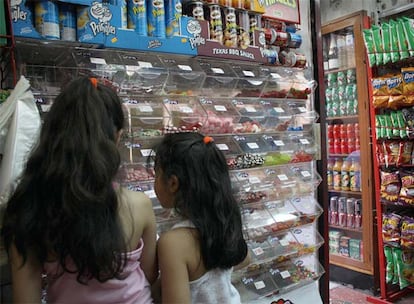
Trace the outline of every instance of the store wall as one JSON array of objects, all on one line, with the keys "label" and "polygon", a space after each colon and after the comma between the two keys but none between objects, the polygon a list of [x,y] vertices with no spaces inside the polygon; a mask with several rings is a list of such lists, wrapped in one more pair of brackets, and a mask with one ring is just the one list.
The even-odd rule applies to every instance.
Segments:
[{"label": "store wall", "polygon": [[[366,10],[369,17],[376,11],[376,0],[320,0],[321,16],[321,24],[323,25],[330,21],[353,13],[362,10]],[[301,5],[304,0],[301,0]]]}]

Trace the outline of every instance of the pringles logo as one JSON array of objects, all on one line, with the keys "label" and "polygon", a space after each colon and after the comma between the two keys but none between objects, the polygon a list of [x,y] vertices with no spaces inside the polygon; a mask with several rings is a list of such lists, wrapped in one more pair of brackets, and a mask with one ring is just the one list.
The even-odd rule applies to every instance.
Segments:
[{"label": "pringles logo", "polygon": [[110,20],[112,19],[112,14],[109,8],[105,5],[101,3],[95,2],[93,2],[90,9],[90,13],[92,17],[98,20],[98,22],[92,21],[89,24],[94,36],[98,35],[100,33],[107,35],[113,34],[114,36],[116,33],[116,28],[110,24]]}]

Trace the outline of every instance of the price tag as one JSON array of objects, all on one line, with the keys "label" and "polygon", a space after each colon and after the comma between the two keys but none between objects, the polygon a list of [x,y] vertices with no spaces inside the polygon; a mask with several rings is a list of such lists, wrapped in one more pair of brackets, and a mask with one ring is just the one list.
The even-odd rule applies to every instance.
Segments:
[{"label": "price tag", "polygon": [[271,73],[271,77],[277,79],[281,79],[282,77],[277,73]]},{"label": "price tag", "polygon": [[150,106],[146,105],[143,105],[139,106],[140,113],[141,112],[153,112],[153,108]]},{"label": "price tag", "polygon": [[277,175],[278,179],[281,181],[287,181],[288,179],[288,177],[284,174],[279,174],[281,175]]},{"label": "price tag", "polygon": [[284,142],[281,140],[275,140],[273,141],[276,146],[284,146]]},{"label": "price tag", "polygon": [[140,68],[139,66],[131,65],[126,65],[126,69],[127,71],[131,71],[133,72],[139,70]]},{"label": "price tag", "polygon": [[252,177],[250,178],[249,179],[249,183],[254,184],[259,183],[262,181],[257,177]]},{"label": "price tag", "polygon": [[91,63],[95,64],[106,65],[106,62],[104,58],[99,58],[91,57],[90,60]]},{"label": "price tag", "polygon": [[185,113],[193,113],[193,111],[190,107],[186,106],[181,106],[179,107],[180,111],[180,112]]},{"label": "price tag", "polygon": [[283,113],[286,112],[282,109],[284,108],[279,107],[275,107],[273,108],[275,112],[279,113]]},{"label": "price tag", "polygon": [[224,151],[229,150],[229,147],[225,144],[216,144],[217,148],[222,151]]},{"label": "price tag", "polygon": [[178,65],[178,68],[185,71],[192,71],[192,68],[190,66],[186,65]]},{"label": "price tag", "polygon": [[227,110],[225,106],[221,105],[215,105],[214,107],[216,111],[221,112],[226,112]]},{"label": "price tag", "polygon": [[148,190],[143,192],[150,198],[155,198],[156,196],[156,194],[154,190]]},{"label": "price tag", "polygon": [[289,244],[290,243],[286,240],[280,240],[279,242],[281,246],[288,246]]},{"label": "price tag", "polygon": [[301,171],[302,176],[305,177],[311,177],[311,175],[309,171]]},{"label": "price tag", "polygon": [[266,287],[265,283],[262,281],[257,281],[259,282],[254,282],[255,288],[258,290]]},{"label": "price tag", "polygon": [[258,256],[264,253],[264,250],[260,247],[256,247],[258,248],[254,248],[253,251],[256,256]]},{"label": "price tag", "polygon": [[307,139],[300,139],[300,142],[305,145],[310,144],[309,140]]},{"label": "price tag", "polygon": [[146,157],[150,155],[152,150],[153,149],[141,149],[140,151],[142,155],[142,156]]},{"label": "price tag", "polygon": [[254,107],[250,106],[246,106],[245,108],[246,112],[252,113],[256,112],[256,109]]},{"label": "price tag", "polygon": [[224,71],[220,68],[211,68],[211,71],[216,74],[224,74]]},{"label": "price tag", "polygon": [[152,68],[152,63],[143,61],[138,61],[138,65],[142,68]]},{"label": "price tag", "polygon": [[43,112],[48,112],[50,110],[51,104],[42,104],[40,105]]},{"label": "price tag", "polygon": [[253,142],[251,143],[247,143],[247,146],[251,149],[258,149],[259,147],[257,143]]},{"label": "price tag", "polygon": [[253,72],[252,71],[244,70],[243,71],[244,76],[250,77],[254,77],[255,76]]},{"label": "price tag", "polygon": [[289,272],[290,271],[285,270],[287,271],[284,271],[280,272],[281,277],[284,279],[289,278],[291,276]]},{"label": "price tag", "polygon": [[298,110],[303,113],[307,111],[305,107],[298,107]]}]

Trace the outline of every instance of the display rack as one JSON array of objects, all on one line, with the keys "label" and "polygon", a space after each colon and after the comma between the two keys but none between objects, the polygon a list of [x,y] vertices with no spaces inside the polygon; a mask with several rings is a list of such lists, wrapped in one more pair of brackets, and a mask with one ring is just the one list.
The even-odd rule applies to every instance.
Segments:
[{"label": "display rack", "polygon": [[4,33],[0,32],[0,89],[7,89],[16,85],[17,81],[17,76],[15,56],[14,51],[15,43],[10,13],[10,4],[8,0],[0,4],[0,20],[2,28],[5,32]]},{"label": "display rack", "polygon": [[[374,184],[377,215],[379,264],[380,292],[379,297],[368,297],[368,301],[372,303],[388,303],[397,301],[405,296],[414,292],[414,280],[406,276],[411,274],[409,269],[413,267],[411,257],[414,253],[412,248],[407,241],[407,227],[412,227],[408,220],[414,216],[414,209],[405,190],[411,184],[406,182],[411,179],[410,173],[413,167],[411,154],[413,141],[410,116],[401,114],[412,112],[412,105],[409,98],[412,93],[409,84],[408,73],[405,68],[412,67],[414,55],[412,46],[399,44],[398,37],[414,37],[412,30],[405,31],[403,17],[413,18],[414,10],[412,3],[398,9],[380,13],[379,23],[375,25],[366,27],[366,39],[375,32],[381,39],[386,33],[389,26],[395,29],[392,40],[388,46],[373,49],[366,43],[367,60],[370,64],[368,75],[371,83],[369,87],[370,99],[371,125],[375,126],[371,131],[374,168]],[[400,116],[400,125],[392,125],[396,122],[395,115]],[[397,145],[401,148],[397,152],[390,148]],[[402,99],[404,103],[395,102],[397,97]],[[398,268],[392,269],[391,265],[398,265]],[[388,122],[385,126],[383,119]],[[395,88],[399,93],[393,92]],[[395,79],[395,85],[391,84]],[[396,188],[392,189],[395,184]]]}]

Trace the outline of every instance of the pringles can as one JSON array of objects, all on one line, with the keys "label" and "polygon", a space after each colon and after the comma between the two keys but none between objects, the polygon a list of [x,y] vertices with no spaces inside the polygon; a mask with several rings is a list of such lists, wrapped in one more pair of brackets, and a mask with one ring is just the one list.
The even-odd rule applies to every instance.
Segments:
[{"label": "pringles can", "polygon": [[148,6],[147,15],[148,21],[147,19],[148,25],[148,36],[160,38],[165,38],[166,36],[165,19],[165,15],[164,0],[150,0],[147,2]]},{"label": "pringles can", "polygon": [[70,41],[76,41],[76,15],[75,8],[74,6],[70,4],[66,4],[62,3],[59,7],[59,16],[60,34],[60,38],[61,40]]},{"label": "pringles can", "polygon": [[128,15],[128,22],[127,27],[130,29],[134,29],[137,34],[143,36],[148,36],[147,15],[147,8],[145,0],[129,0],[127,9]]},{"label": "pringles can", "polygon": [[195,1],[193,2],[189,2],[186,6],[186,14],[189,16],[194,18],[198,20],[204,20],[204,13],[203,2],[199,1]]},{"label": "pringles can", "polygon": [[260,14],[256,14],[252,13],[254,14],[249,14],[249,18],[250,26],[249,30],[250,38],[250,44],[258,46],[258,42],[255,41],[255,37],[254,33],[256,29],[257,30],[261,29],[261,16]]},{"label": "pringles can", "polygon": [[59,11],[58,6],[55,2],[47,0],[40,0],[35,3],[35,26],[40,35],[47,39],[60,39],[59,16]]},{"label": "pringles can", "polygon": [[209,22],[210,28],[210,39],[213,40],[223,43],[223,27],[221,11],[220,6],[215,4],[211,4],[213,5],[208,5],[208,9],[207,18]]},{"label": "pringles can", "polygon": [[180,21],[182,14],[182,5],[181,0],[165,0],[164,2],[165,10],[166,32],[166,37],[171,37],[180,35]]},{"label": "pringles can", "polygon": [[238,44],[241,49],[246,49],[250,44],[250,21],[249,16],[247,11],[243,10],[238,10],[237,13],[238,34]]},{"label": "pringles can", "polygon": [[238,44],[238,36],[237,29],[236,16],[235,9],[231,7],[227,7],[223,8],[223,15],[224,31],[223,44],[228,47],[230,47],[237,48]]},{"label": "pringles can", "polygon": [[86,36],[87,28],[87,24],[88,24],[90,20],[89,13],[89,7],[85,6],[77,6],[77,36],[79,41],[85,34]]}]

